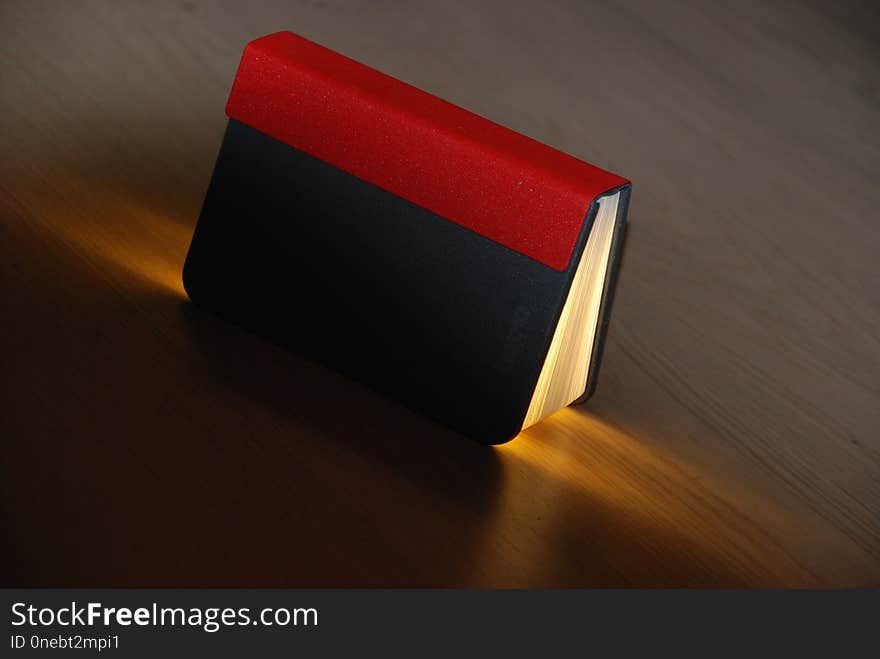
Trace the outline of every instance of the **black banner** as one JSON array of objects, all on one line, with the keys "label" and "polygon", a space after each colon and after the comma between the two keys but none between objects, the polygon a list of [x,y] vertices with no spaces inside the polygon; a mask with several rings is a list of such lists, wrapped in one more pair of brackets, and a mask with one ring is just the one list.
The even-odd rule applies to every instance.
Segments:
[{"label": "black banner", "polygon": [[411,656],[428,652],[464,656],[486,652],[536,656],[668,650],[764,652],[803,649],[833,653],[872,647],[880,595],[875,591],[513,591],[391,590],[44,590],[1,590],[7,623],[2,656],[28,656],[34,653],[64,652],[82,656],[153,657],[158,656],[270,656],[297,653],[349,656],[366,652]]}]

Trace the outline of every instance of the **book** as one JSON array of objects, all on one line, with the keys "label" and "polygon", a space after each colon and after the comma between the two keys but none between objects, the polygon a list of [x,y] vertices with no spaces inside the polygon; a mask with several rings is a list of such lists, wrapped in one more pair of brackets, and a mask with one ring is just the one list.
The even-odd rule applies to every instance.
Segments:
[{"label": "book", "polygon": [[294,34],[282,31],[253,41],[245,49],[227,104],[228,125],[183,271],[184,287],[193,303],[273,341],[323,363],[438,422],[482,443],[501,444],[560,408],[585,399],[594,391],[618,268],[631,185],[626,179],[567,155]]}]

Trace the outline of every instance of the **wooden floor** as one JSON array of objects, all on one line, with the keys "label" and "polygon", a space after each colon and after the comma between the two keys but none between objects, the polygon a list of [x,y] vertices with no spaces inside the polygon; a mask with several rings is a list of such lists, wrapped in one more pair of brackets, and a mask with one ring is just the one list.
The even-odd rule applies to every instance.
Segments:
[{"label": "wooden floor", "polygon": [[[880,50],[880,18],[871,4],[622,2],[281,2],[67,3],[5,0],[0,6],[0,467],[3,583],[7,585],[231,586],[880,586]],[[246,40],[288,28],[635,181],[630,231],[598,393],[585,407],[563,411],[496,450],[474,445],[311,363],[260,341],[191,307],[181,287],[180,271],[225,125],[224,102]]]}]

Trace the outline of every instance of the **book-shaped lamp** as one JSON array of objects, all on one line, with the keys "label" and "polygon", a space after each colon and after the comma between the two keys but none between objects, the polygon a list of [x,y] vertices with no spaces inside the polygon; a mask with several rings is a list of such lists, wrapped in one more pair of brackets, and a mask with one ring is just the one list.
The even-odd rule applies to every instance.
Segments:
[{"label": "book-shaped lamp", "polygon": [[512,131],[287,31],[257,39],[246,47],[227,105],[229,123],[184,268],[184,286],[193,302],[233,322],[321,362],[443,424],[484,443],[503,443],[558,409],[589,396],[594,390],[616,273],[630,187],[628,181]]}]

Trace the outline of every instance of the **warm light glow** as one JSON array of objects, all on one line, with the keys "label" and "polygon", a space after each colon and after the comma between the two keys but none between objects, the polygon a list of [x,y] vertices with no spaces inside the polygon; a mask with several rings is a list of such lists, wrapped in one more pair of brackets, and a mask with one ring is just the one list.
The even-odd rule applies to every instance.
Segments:
[{"label": "warm light glow", "polygon": [[585,391],[598,324],[607,268],[616,221],[620,192],[600,198],[597,213],[558,323],[522,427],[526,428],[579,398]]}]

